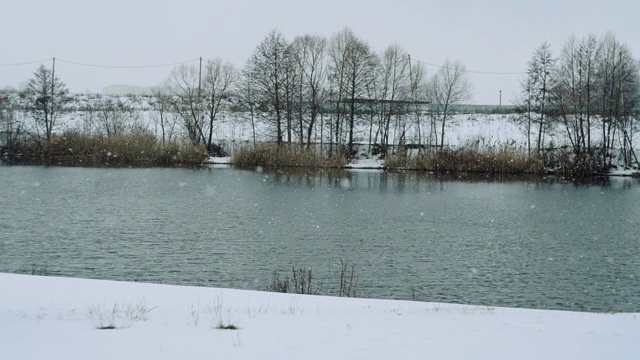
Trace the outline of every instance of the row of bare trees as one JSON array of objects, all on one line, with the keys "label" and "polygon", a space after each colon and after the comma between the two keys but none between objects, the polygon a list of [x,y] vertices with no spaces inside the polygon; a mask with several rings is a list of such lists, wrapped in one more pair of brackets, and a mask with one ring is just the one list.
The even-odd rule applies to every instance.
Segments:
[{"label": "row of bare trees", "polygon": [[[463,64],[447,61],[430,80],[423,64],[411,61],[409,55],[400,45],[392,44],[380,55],[349,29],[345,29],[328,38],[316,35],[297,36],[291,43],[277,30],[271,31],[256,47],[244,67],[240,71],[219,59],[175,67],[165,82],[154,91],[153,116],[164,142],[169,128],[178,123],[194,144],[204,144],[212,153],[217,150],[213,137],[214,128],[219,124],[221,111],[233,109],[245,115],[252,129],[253,144],[256,142],[257,123],[266,124],[261,135],[274,140],[279,146],[296,144],[309,146],[313,143],[327,143],[352,155],[357,136],[366,141],[367,134],[356,134],[357,121],[368,126],[368,144],[381,144],[385,153],[389,144],[415,143],[444,146],[445,123],[457,104],[467,101],[471,96],[471,89]],[[428,110],[430,122],[420,121]],[[407,139],[407,133],[418,134],[417,139]],[[439,130],[435,122],[441,122]]]},{"label": "row of bare trees", "polygon": [[[1,91],[0,96],[0,134],[5,145],[10,146],[24,142],[30,142],[43,146],[50,142],[55,132],[70,128],[84,135],[104,135],[108,137],[144,133],[151,133],[149,128],[139,109],[124,99],[98,95],[96,94],[84,100],[77,110],[76,116],[69,117],[74,103],[74,98],[70,93],[65,83],[51,69],[41,66],[36,69],[25,90],[19,93],[15,91]],[[68,122],[75,121],[75,127]],[[64,117],[67,121],[62,121]]]},{"label": "row of bare trees", "polygon": [[[418,134],[418,138],[410,140],[422,144],[425,139],[431,144],[444,146],[444,125],[454,106],[470,99],[471,89],[463,64],[447,61],[431,79],[426,78],[426,69],[422,63],[412,62],[407,52],[400,45],[392,44],[382,54],[378,54],[365,42],[348,29],[344,29],[328,39],[314,35],[306,35],[297,37],[289,43],[279,31],[271,31],[256,48],[242,71],[240,91],[244,105],[248,107],[253,119],[254,109],[258,108],[268,115],[267,121],[272,125],[273,136],[279,145],[296,143],[309,145],[314,140],[329,141],[330,145],[344,145],[345,152],[350,156],[354,153],[356,121],[368,121],[368,144],[381,144],[385,153],[389,144],[396,143],[401,145],[407,142],[406,135],[410,127],[416,127],[412,133]],[[427,137],[420,118],[427,108],[427,103],[431,121]],[[439,135],[434,124],[438,120],[442,124]],[[389,139],[392,132],[396,139]]]},{"label": "row of bare trees", "polygon": [[556,58],[553,54],[550,46],[546,41],[536,49],[528,65],[528,77],[522,82],[523,104],[527,114],[527,130],[529,152],[532,148],[531,137],[537,131],[535,147],[537,153],[541,155],[544,145],[544,136],[550,126],[557,125],[564,129],[569,144],[577,160],[591,166],[606,168],[611,166],[613,148],[620,148],[625,164],[638,163],[633,150],[633,136],[637,131],[637,126],[634,122],[640,102],[640,74],[638,65],[628,46],[619,42],[611,32],[599,38],[591,34],[581,38],[573,36],[567,40]]},{"label": "row of bare trees", "polygon": [[[155,89],[150,100],[149,119],[121,100],[104,97],[87,104],[82,116],[83,131],[109,136],[144,130],[153,124],[163,144],[181,138],[206,147],[212,153],[220,152],[213,134],[228,111],[250,123],[254,145],[259,131],[261,139],[271,139],[281,146],[296,144],[307,146],[317,142],[353,156],[356,142],[378,144],[385,155],[389,145],[414,144],[436,149],[446,147],[446,126],[457,105],[470,100],[471,88],[464,65],[456,61],[446,61],[430,78],[422,62],[412,61],[406,50],[394,43],[379,54],[349,29],[344,29],[329,38],[316,35],[298,36],[290,42],[277,30],[272,31],[258,44],[242,70],[219,59],[181,65],[173,69],[166,81]],[[603,36],[572,37],[565,43],[558,56],[554,56],[550,45],[545,42],[536,49],[528,65],[528,75],[522,84],[522,101],[525,117],[529,153],[543,154],[545,145],[545,136],[552,125],[564,131],[569,145],[578,160],[604,167],[611,165],[611,149],[620,149],[626,163],[637,162],[632,144],[638,131],[637,110],[640,103],[639,67],[629,48],[608,32]],[[60,116],[69,100],[69,92],[52,71],[40,66],[21,95],[28,118],[20,119],[5,110],[1,113],[4,138],[17,140],[23,133],[46,143],[59,125]],[[6,110],[10,101],[0,98]]]},{"label": "row of bare trees", "polygon": [[[277,30],[272,31],[258,44],[242,69],[237,69],[230,63],[219,59],[183,64],[173,69],[167,79],[153,90],[148,117],[143,116],[124,99],[97,96],[85,103],[81,115],[80,131],[87,134],[113,136],[140,131],[153,125],[162,144],[182,137],[196,145],[203,145],[213,154],[221,152],[213,136],[225,113],[233,111],[250,122],[254,145],[259,131],[260,139],[273,139],[279,146],[296,144],[309,147],[312,143],[329,144],[331,150],[341,151],[350,156],[354,154],[356,141],[380,145],[381,152],[386,153],[390,144],[404,145],[408,143],[445,147],[445,125],[456,106],[470,99],[471,89],[464,66],[458,62],[448,61],[429,79],[424,64],[411,60],[407,51],[397,44],[392,44],[381,53],[376,53],[367,42],[346,28],[328,38],[317,35],[298,36],[290,42]],[[60,130],[59,118],[70,99],[66,86],[50,70],[42,66],[37,69],[24,94],[31,132],[44,142],[48,142],[54,130]]]}]

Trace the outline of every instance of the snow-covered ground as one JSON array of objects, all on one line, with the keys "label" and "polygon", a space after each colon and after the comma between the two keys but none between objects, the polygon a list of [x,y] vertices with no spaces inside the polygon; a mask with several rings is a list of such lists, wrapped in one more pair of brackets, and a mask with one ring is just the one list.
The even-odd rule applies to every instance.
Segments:
[{"label": "snow-covered ground", "polygon": [[209,157],[208,162],[209,163],[211,164],[226,165],[230,164],[231,158],[228,156],[224,157]]},{"label": "snow-covered ground", "polygon": [[[603,314],[500,308],[402,301],[338,298],[197,287],[190,287],[8,274],[0,274],[0,359],[106,359],[426,359],[637,359],[640,352],[640,314]],[[238,327],[234,330],[216,329],[218,325]],[[112,326],[116,329],[97,329]]]}]

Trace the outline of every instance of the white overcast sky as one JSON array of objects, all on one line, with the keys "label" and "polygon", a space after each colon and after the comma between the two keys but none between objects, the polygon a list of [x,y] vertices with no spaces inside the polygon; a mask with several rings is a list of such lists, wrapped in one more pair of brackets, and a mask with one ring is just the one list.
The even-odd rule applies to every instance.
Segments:
[{"label": "white overcast sky", "polygon": [[[90,64],[128,66],[164,64],[200,58],[220,58],[231,61],[238,68],[242,67],[257,44],[273,29],[281,30],[290,42],[297,35],[318,34],[328,37],[347,26],[379,52],[394,42],[404,47],[414,59],[440,65],[445,59],[460,60],[468,70],[491,72],[523,72],[534,49],[547,39],[556,54],[571,34],[581,37],[589,33],[600,36],[611,29],[620,41],[629,45],[636,59],[640,57],[640,0],[632,0],[370,0],[362,1],[340,0],[178,0],[8,0],[3,3],[0,18],[0,88],[28,80],[38,64],[2,66],[57,57],[56,72],[73,92],[98,91],[110,84],[155,85],[167,77],[172,67],[137,69],[114,69],[86,67],[65,63],[61,60]],[[498,104],[501,89],[504,105],[514,100],[522,75],[490,75],[468,73],[474,87],[473,104]],[[427,66],[428,73],[433,74],[438,68]]]}]

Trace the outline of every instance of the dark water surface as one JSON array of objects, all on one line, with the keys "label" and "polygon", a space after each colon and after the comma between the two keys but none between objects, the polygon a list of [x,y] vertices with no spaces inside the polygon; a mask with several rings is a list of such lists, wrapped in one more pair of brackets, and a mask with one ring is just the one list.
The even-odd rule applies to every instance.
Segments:
[{"label": "dark water surface", "polygon": [[640,182],[630,178],[615,178],[577,185],[552,179],[523,180],[446,178],[414,173],[354,172],[281,173],[214,168],[199,170],[171,169],[95,169],[54,167],[0,166],[0,272],[45,272],[51,275],[265,290],[275,269],[286,275],[295,267],[313,268],[315,286],[322,293],[335,294],[339,288],[340,259],[356,266],[358,296],[584,311],[640,311]]}]

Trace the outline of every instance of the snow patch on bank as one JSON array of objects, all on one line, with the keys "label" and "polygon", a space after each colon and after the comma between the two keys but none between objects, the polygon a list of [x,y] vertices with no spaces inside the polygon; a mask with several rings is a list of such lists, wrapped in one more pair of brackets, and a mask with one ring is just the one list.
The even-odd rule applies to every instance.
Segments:
[{"label": "snow patch on bank", "polygon": [[220,167],[225,168],[230,166],[231,162],[230,157],[226,156],[228,157],[209,157],[207,161],[205,163],[210,164],[214,167]]},{"label": "snow patch on bank", "polygon": [[345,168],[352,169],[380,169],[384,168],[384,160],[373,158],[370,159],[365,158],[361,159],[356,159],[352,161],[352,162],[345,166]]}]

